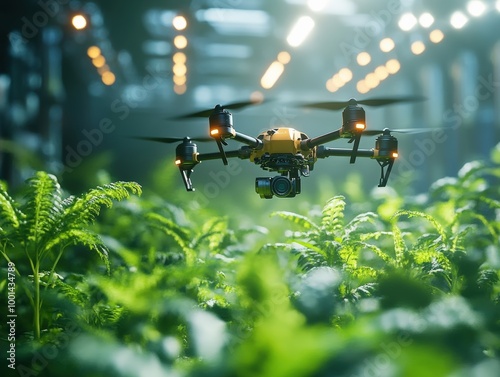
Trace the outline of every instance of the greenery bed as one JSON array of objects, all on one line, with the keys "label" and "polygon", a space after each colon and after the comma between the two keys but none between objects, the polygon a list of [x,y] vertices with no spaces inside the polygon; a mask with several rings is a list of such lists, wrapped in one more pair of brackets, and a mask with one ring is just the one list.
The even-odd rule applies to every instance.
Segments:
[{"label": "greenery bed", "polygon": [[[341,376],[499,376],[500,364],[500,236],[500,144],[492,153],[490,162],[468,162],[455,178],[442,178],[431,187],[428,195],[415,197],[373,195],[369,202],[356,206],[341,195],[328,200],[320,213],[273,212],[273,221],[279,221],[280,231],[271,244],[263,226],[240,227],[211,212],[178,207],[153,194],[142,194],[139,184],[125,182],[105,183],[78,196],[67,195],[54,176],[40,171],[27,181],[22,193],[10,194],[4,184],[0,190],[0,252],[2,256],[0,287],[4,316],[0,324],[3,355],[10,355],[14,344],[15,370],[4,356],[1,367],[13,375],[28,376],[254,376],[258,377]],[[15,327],[10,326],[7,308],[15,309]],[[7,298],[15,290],[15,307]]]}]

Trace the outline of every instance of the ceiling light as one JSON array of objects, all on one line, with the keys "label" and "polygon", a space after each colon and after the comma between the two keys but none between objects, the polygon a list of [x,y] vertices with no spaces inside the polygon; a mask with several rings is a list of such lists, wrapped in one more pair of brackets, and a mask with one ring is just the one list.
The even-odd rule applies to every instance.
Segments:
[{"label": "ceiling light", "polygon": [[338,90],[339,88],[333,83],[332,79],[328,79],[326,83],[326,89],[330,92],[334,92]]},{"label": "ceiling light", "polygon": [[440,42],[444,39],[444,35],[442,31],[438,29],[435,29],[430,33],[429,37],[432,43],[438,43]]},{"label": "ceiling light", "polygon": [[412,29],[417,23],[417,20],[415,16],[411,13],[406,13],[401,16],[401,17],[398,23],[399,27],[404,31],[408,31]]},{"label": "ceiling light", "polygon": [[425,50],[425,44],[421,41],[416,41],[411,44],[411,50],[413,54],[418,55],[424,52]]},{"label": "ceiling light", "polygon": [[467,3],[467,10],[469,14],[475,17],[479,17],[480,16],[485,12],[486,8],[486,6],[483,1],[477,0],[472,0]]},{"label": "ceiling light", "polygon": [[277,59],[280,63],[285,64],[289,63],[291,59],[291,56],[288,52],[284,51],[283,51],[278,54]]},{"label": "ceiling light", "polygon": [[287,41],[290,46],[295,47],[299,46],[305,39],[314,27],[315,24],[313,19],[308,16],[301,16],[292,28],[289,34],[288,33]]},{"label": "ceiling light", "polygon": [[187,21],[185,17],[180,15],[173,18],[172,23],[173,26],[176,30],[181,31],[187,28]]},{"label": "ceiling light", "polygon": [[104,84],[110,86],[108,85],[112,85],[115,81],[115,76],[111,71],[107,71],[103,73],[101,78]]},{"label": "ceiling light", "polygon": [[466,15],[460,11],[455,11],[452,15],[450,19],[450,22],[453,27],[457,29],[460,29],[464,27],[468,21],[468,19]]},{"label": "ceiling light", "polygon": [[366,84],[365,80],[361,80],[357,83],[356,87],[359,93],[363,94],[367,93],[370,89],[369,88]]},{"label": "ceiling light", "polygon": [[341,79],[340,75],[338,73],[334,75],[333,76],[331,79],[332,83],[336,86],[340,88],[340,87],[344,86],[345,82],[345,81]]},{"label": "ceiling light", "polygon": [[381,80],[383,80],[387,78],[389,74],[386,67],[384,66],[378,66],[375,70],[374,72],[377,77]]},{"label": "ceiling light", "polygon": [[90,46],[87,51],[88,56],[92,59],[93,59],[100,55],[101,53],[101,51],[99,47],[95,46]]},{"label": "ceiling light", "polygon": [[265,89],[269,89],[273,87],[276,82],[283,72],[284,70],[284,65],[277,61],[275,61],[271,63],[271,64],[268,68],[264,74],[261,79],[261,86]]},{"label": "ceiling light", "polygon": [[186,37],[182,35],[179,35],[174,38],[174,46],[179,49],[183,49],[187,46],[188,42]]},{"label": "ceiling light", "polygon": [[390,38],[385,38],[381,40],[379,46],[382,52],[389,52],[394,49],[395,45],[394,41]]},{"label": "ceiling light", "polygon": [[371,57],[369,53],[367,52],[362,52],[357,55],[357,61],[360,66],[364,66],[370,63],[371,59]]},{"label": "ceiling light", "polygon": [[435,21],[433,16],[430,13],[426,12],[420,16],[418,20],[421,26],[425,28],[427,28],[431,26],[434,22]]},{"label": "ceiling light", "polygon": [[389,74],[394,74],[398,72],[400,68],[400,62],[396,59],[389,59],[391,60],[387,61],[385,66]]},{"label": "ceiling light", "polygon": [[308,5],[311,10],[315,11],[319,11],[323,10],[326,6],[328,2],[328,0],[308,0]]},{"label": "ceiling light", "polygon": [[374,73],[370,73],[368,74],[367,74],[364,81],[366,85],[369,89],[372,89],[378,86],[380,82],[380,80],[376,74]]},{"label": "ceiling light", "polygon": [[338,74],[343,83],[347,83],[348,82],[352,79],[353,75],[352,71],[350,69],[346,68],[341,68],[343,69],[340,69]]},{"label": "ceiling light", "polygon": [[187,60],[186,55],[182,52],[176,52],[173,56],[173,62],[179,64],[184,64],[186,61]]},{"label": "ceiling light", "polygon": [[83,15],[79,14],[78,14],[74,16],[73,15],[71,22],[74,28],[78,30],[80,30],[84,29],[87,25],[87,20]]}]

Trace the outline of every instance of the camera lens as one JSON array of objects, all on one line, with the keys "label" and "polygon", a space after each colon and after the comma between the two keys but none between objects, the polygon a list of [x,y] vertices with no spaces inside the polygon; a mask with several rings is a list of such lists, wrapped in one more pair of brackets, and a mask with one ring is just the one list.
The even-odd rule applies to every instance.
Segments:
[{"label": "camera lens", "polygon": [[285,197],[289,196],[293,189],[292,183],[287,177],[281,176],[276,176],[278,177],[273,177],[271,180],[271,189],[274,194],[279,197]]}]

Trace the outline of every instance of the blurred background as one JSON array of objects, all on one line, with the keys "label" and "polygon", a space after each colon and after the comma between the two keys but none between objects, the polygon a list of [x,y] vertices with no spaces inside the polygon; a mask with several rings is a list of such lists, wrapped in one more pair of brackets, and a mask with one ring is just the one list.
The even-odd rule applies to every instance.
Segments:
[{"label": "blurred background", "polygon": [[[486,158],[500,137],[500,1],[352,0],[286,0],[108,1],[22,0],[0,4],[0,178],[15,186],[40,169],[56,174],[66,187],[77,192],[89,188],[103,171],[116,180],[135,180],[147,188],[163,190],[163,195],[187,200],[197,194],[206,202],[222,194],[230,202],[238,201],[242,194],[260,203],[254,188],[254,177],[269,175],[250,163],[236,159],[226,168],[221,161],[208,161],[196,167],[192,179],[198,193],[186,193],[174,162],[176,146],[137,140],[130,136],[207,136],[208,120],[200,119],[173,120],[176,116],[232,102],[266,98],[263,104],[233,111],[235,130],[255,136],[268,128],[283,126],[297,128],[312,137],[340,128],[342,111],[306,110],[296,103],[420,95],[427,97],[424,102],[365,108],[368,129],[397,128],[436,128],[444,131],[398,136],[400,157],[394,167],[389,185],[396,190],[409,190],[414,193],[425,192],[433,181],[456,173],[466,161]],[[319,160],[311,177],[302,180],[302,196],[332,196],[346,191],[369,190],[377,186],[380,174],[376,161],[361,159],[351,166],[347,157]],[[216,152],[215,143],[197,145],[200,152]],[[363,137],[361,148],[374,148],[374,138]],[[345,138],[328,146],[349,147]],[[240,147],[237,143],[229,141],[231,150]]]}]

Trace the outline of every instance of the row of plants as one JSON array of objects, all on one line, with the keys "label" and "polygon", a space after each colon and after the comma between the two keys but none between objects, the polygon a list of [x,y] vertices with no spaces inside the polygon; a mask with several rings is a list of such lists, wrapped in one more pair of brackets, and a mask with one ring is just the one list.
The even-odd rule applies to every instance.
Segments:
[{"label": "row of plants", "polygon": [[[237,214],[219,214],[193,207],[179,207],[150,192],[144,192],[137,183],[104,181],[81,195],[71,196],[61,188],[57,178],[42,171],[35,174],[20,192],[13,194],[3,184],[0,190],[0,252],[3,259],[0,284],[2,308],[9,308],[9,283],[15,283],[15,370],[4,360],[6,372],[22,376],[66,376],[69,370],[75,376],[347,376],[497,376],[500,369],[500,144],[492,152],[490,161],[467,163],[454,178],[439,179],[425,195],[403,197],[389,188],[375,191],[367,203],[354,203],[339,194],[326,202],[321,211],[273,211],[266,224],[240,225]],[[7,340],[11,330],[6,313],[0,325],[3,355],[9,355],[13,342]],[[12,266],[15,278],[7,280]]]}]

